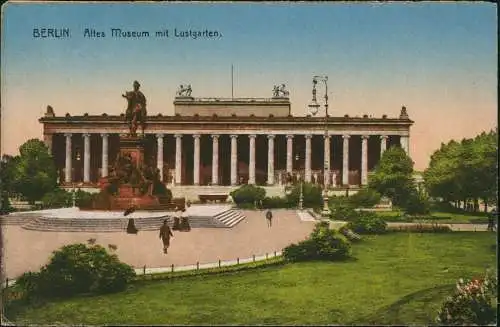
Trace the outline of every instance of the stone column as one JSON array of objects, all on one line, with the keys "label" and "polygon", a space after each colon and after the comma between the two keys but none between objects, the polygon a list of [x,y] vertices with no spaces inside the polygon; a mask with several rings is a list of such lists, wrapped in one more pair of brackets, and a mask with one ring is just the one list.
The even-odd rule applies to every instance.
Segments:
[{"label": "stone column", "polygon": [[408,156],[409,156],[409,136],[401,136],[400,138],[400,142],[401,146]]},{"label": "stone column", "polygon": [[108,152],[109,154],[108,137],[109,136],[106,132],[101,134],[102,140],[102,162],[101,173],[101,177],[107,177],[108,175]]},{"label": "stone column", "polygon": [[164,135],[160,133],[161,134],[156,134],[157,140],[157,169],[159,169],[160,173],[160,179],[163,183],[164,178],[163,173],[163,169],[164,161],[163,163],[164,153]]},{"label": "stone column", "polygon": [[324,186],[327,187],[330,183],[330,141],[331,135],[324,135],[324,154],[325,158],[324,163]]},{"label": "stone column", "polygon": [[68,133],[64,134],[66,139],[65,164],[65,182],[67,183],[71,183],[72,181],[72,135],[71,133]]},{"label": "stone column", "polygon": [[269,185],[273,185],[274,183],[274,143],[275,135],[268,135],[268,171],[267,184]]},{"label": "stone column", "polygon": [[250,150],[249,159],[249,177],[248,184],[254,184],[256,183],[255,176],[255,166],[256,162],[255,157],[255,145],[256,135],[249,135],[249,145]]},{"label": "stone column", "polygon": [[313,135],[309,134],[305,136],[306,147],[305,152],[305,182],[310,183],[311,181],[311,142],[312,136]]},{"label": "stone column", "polygon": [[287,143],[286,165],[286,169],[287,173],[292,173],[293,167],[293,135],[286,135]]},{"label": "stone column", "polygon": [[181,165],[182,163],[182,134],[177,134],[173,136],[176,138],[176,148],[175,169],[175,182],[177,185],[181,185],[182,169]]},{"label": "stone column", "polygon": [[237,176],[237,165],[238,161],[237,154],[237,139],[238,135],[230,135],[231,141],[231,185],[237,185],[238,181]]},{"label": "stone column", "polygon": [[218,181],[219,157],[219,144],[218,139],[219,141],[219,135],[212,135],[213,145],[212,167],[212,185],[218,185]]},{"label": "stone column", "polygon": [[349,141],[350,135],[343,135],[343,163],[342,180],[342,184],[346,186],[349,184]]},{"label": "stone column", "polygon": [[195,185],[199,185],[200,183],[200,139],[201,135],[199,134],[195,134],[193,135],[194,141],[194,161],[193,184]]},{"label": "stone column", "polygon": [[90,158],[91,154],[90,147],[90,134],[86,133],[84,135],[83,133],[84,141],[84,178],[83,182],[85,183],[89,183],[90,181]]},{"label": "stone column", "polygon": [[361,146],[362,150],[361,159],[361,185],[367,185],[368,183],[368,142],[369,136],[365,135],[362,135],[361,138],[362,142]]},{"label": "stone column", "polygon": [[387,142],[388,136],[386,135],[382,135],[380,136],[381,142],[381,157],[386,150],[387,148]]},{"label": "stone column", "polygon": [[49,134],[44,134],[44,143],[47,147],[48,148],[48,152],[51,156],[52,154],[52,148],[53,138],[53,134],[47,133]]}]

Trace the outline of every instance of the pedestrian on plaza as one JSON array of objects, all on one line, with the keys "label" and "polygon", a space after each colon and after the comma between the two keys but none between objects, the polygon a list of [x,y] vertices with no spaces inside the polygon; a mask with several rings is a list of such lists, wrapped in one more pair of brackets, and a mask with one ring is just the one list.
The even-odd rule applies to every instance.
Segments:
[{"label": "pedestrian on plaza", "polygon": [[171,230],[168,224],[168,219],[165,219],[160,229],[159,238],[162,239],[163,243],[163,250],[166,255],[167,253],[167,251],[170,244],[170,238],[173,237],[172,231]]},{"label": "pedestrian on plaza", "polygon": [[269,229],[272,225],[272,220],[273,216],[271,211],[269,208],[266,213],[266,218],[268,225]]},{"label": "pedestrian on plaza", "polygon": [[188,215],[185,208],[184,207],[181,211],[181,217],[180,230],[183,231],[190,231],[191,227],[190,228],[189,222]]},{"label": "pedestrian on plaza", "polygon": [[495,221],[498,215],[498,210],[496,207],[488,216],[488,225],[487,230],[489,231],[493,231],[495,228]]}]

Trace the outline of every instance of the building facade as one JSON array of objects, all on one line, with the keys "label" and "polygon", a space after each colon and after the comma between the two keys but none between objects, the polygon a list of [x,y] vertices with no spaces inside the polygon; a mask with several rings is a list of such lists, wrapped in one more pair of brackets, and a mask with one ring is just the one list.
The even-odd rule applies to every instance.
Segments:
[{"label": "building facade", "polygon": [[[400,146],[408,153],[411,122],[403,106],[399,116],[392,118],[385,116],[378,118],[364,117],[300,117],[291,115],[291,105],[288,97],[258,98],[198,98],[179,96],[174,99],[175,114],[171,116],[156,115],[147,117],[145,157],[148,162],[158,167],[162,180],[171,188],[179,193],[183,189],[215,189],[222,186],[233,187],[246,183],[272,187],[281,187],[292,179],[327,185],[331,189],[358,188],[367,183],[369,171],[373,170],[385,150],[392,146]],[[53,155],[59,175],[59,182],[64,187],[96,187],[99,179],[108,175],[119,152],[119,136],[129,132],[123,115],[92,115],[72,116],[68,114],[57,116],[49,106],[46,115],[39,120],[43,125],[44,140]]]}]

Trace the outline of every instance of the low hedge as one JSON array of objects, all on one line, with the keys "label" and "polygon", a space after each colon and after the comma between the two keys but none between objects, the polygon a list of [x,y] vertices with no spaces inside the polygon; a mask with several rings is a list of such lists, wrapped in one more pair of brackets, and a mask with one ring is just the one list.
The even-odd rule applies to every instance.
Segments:
[{"label": "low hedge", "polygon": [[387,223],[383,219],[379,218],[376,214],[372,212],[362,211],[358,211],[356,217],[350,221],[348,223],[346,227],[350,229],[354,232],[358,234],[382,234],[386,232],[387,227]]},{"label": "low hedge", "polygon": [[394,226],[388,227],[388,231],[393,232],[397,232],[430,233],[445,233],[452,232],[452,229],[448,226],[435,223],[431,224],[424,224],[420,223],[418,224],[414,224],[403,226]]},{"label": "low hedge", "polygon": [[208,268],[196,270],[179,271],[175,271],[175,266],[173,272],[167,272],[156,274],[135,275],[134,283],[155,280],[166,280],[198,276],[218,274],[222,274],[245,271],[260,268],[278,266],[285,263],[282,256],[273,256],[268,259],[259,261],[234,265],[217,267],[213,268]]}]

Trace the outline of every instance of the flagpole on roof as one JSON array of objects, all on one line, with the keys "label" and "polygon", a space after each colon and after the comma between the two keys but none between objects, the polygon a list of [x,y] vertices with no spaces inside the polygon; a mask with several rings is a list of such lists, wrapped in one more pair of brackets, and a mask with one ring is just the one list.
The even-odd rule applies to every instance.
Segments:
[{"label": "flagpole on roof", "polygon": [[234,99],[234,71],[233,64],[231,64],[231,98]]}]

